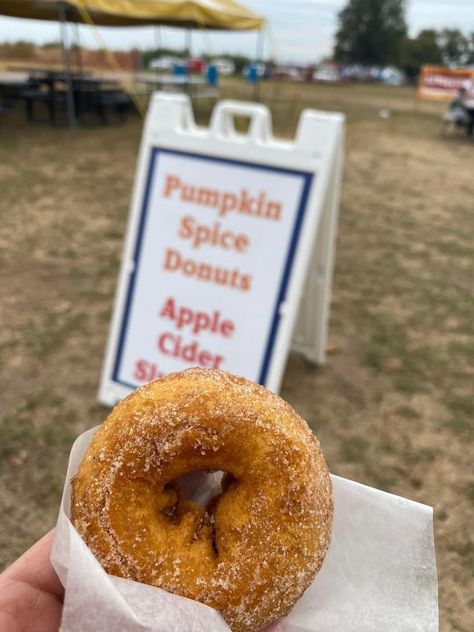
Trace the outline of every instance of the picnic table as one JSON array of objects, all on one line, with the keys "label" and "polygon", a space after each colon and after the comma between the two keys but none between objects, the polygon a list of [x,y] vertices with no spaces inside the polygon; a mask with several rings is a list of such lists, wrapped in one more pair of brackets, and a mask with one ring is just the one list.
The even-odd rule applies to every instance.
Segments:
[{"label": "picnic table", "polygon": [[19,97],[20,93],[28,83],[28,74],[24,72],[0,72],[0,113],[8,110],[11,106]]},{"label": "picnic table", "polygon": [[0,72],[0,86],[11,87],[23,87],[28,81],[28,73],[24,72],[15,72],[10,71],[6,72]]},{"label": "picnic table", "polygon": [[16,85],[17,97],[24,101],[27,116],[30,121],[37,121],[37,106],[41,104],[46,108],[49,121],[53,124],[58,124],[60,120],[60,114],[65,109],[68,91],[71,88],[75,112],[78,119],[84,122],[90,121],[91,114],[104,124],[110,123],[109,114],[112,109],[119,123],[124,120],[130,103],[129,95],[121,89],[115,80],[95,76],[91,73],[85,72],[73,72],[69,73],[62,69],[40,68],[20,68],[13,72],[0,75],[4,85]]}]

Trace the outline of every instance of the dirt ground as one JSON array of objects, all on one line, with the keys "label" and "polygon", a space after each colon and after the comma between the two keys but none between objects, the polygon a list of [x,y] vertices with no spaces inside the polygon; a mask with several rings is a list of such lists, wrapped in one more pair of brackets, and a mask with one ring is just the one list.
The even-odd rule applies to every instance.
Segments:
[{"label": "dirt ground", "polygon": [[[474,265],[472,238],[474,227],[474,145],[463,138],[439,138],[441,105],[416,102],[413,89],[370,86],[311,86],[270,83],[263,87],[262,98],[272,107],[276,132],[291,136],[303,106],[342,111],[347,115],[347,150],[327,366],[316,368],[294,353],[290,355],[282,394],[308,420],[320,439],[332,472],[434,506],[442,632],[474,630],[474,501],[473,438],[474,320],[472,312]],[[75,435],[103,420],[107,411],[95,401],[113,298],[141,128],[137,117],[122,127],[81,129],[73,142],[65,129],[25,123],[20,111],[0,121],[0,384],[0,567],[7,564],[55,523],[69,449]],[[223,95],[246,99],[250,90],[241,82],[225,84]],[[206,104],[199,104],[198,119],[205,122],[210,110]],[[390,109],[390,119],[378,116],[382,108]]]}]

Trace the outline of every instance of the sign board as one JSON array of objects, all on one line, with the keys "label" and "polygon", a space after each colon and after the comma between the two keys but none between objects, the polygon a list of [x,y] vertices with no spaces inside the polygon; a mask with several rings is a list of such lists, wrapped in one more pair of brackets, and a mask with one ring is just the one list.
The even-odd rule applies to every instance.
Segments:
[{"label": "sign board", "polygon": [[446,101],[451,101],[458,95],[459,89],[474,80],[474,70],[466,68],[452,68],[432,66],[423,66],[420,75],[417,94],[418,98]]},{"label": "sign board", "polygon": [[[341,163],[343,116],[309,111],[304,112],[295,142],[282,142],[271,137],[269,111],[261,105],[224,101],[216,106],[209,128],[196,126],[188,97],[156,93],[152,100],[143,135],[123,259],[99,397],[103,403],[112,404],[138,386],[166,373],[196,366],[224,369],[262,383],[277,392],[281,381],[305,283],[310,301],[300,312],[296,346],[315,361],[323,362],[328,312]],[[234,116],[246,116],[251,120],[248,134],[235,132]]]}]

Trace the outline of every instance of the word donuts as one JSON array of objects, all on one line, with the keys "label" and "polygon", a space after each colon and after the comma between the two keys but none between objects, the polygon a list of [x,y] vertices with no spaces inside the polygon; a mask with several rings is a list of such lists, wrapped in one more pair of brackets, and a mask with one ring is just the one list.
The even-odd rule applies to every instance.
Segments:
[{"label": "word donuts", "polygon": [[[282,399],[250,381],[216,370],[192,369],[156,380],[142,387],[118,404],[96,433],[72,482],[71,521],[107,573],[148,584],[201,602],[219,611],[234,632],[255,632],[288,613],[319,571],[330,541],[333,506],[329,474],[318,443],[303,419]],[[177,479],[189,473],[223,471],[221,491],[201,507],[185,496]]]}]

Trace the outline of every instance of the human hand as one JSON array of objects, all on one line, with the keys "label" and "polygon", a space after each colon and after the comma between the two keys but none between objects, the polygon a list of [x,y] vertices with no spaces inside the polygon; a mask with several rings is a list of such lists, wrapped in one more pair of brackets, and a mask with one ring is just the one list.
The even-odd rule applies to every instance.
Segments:
[{"label": "human hand", "polygon": [[0,632],[57,632],[60,624],[64,590],[50,562],[50,555],[54,534],[54,529],[37,542],[16,561],[0,575]]}]

